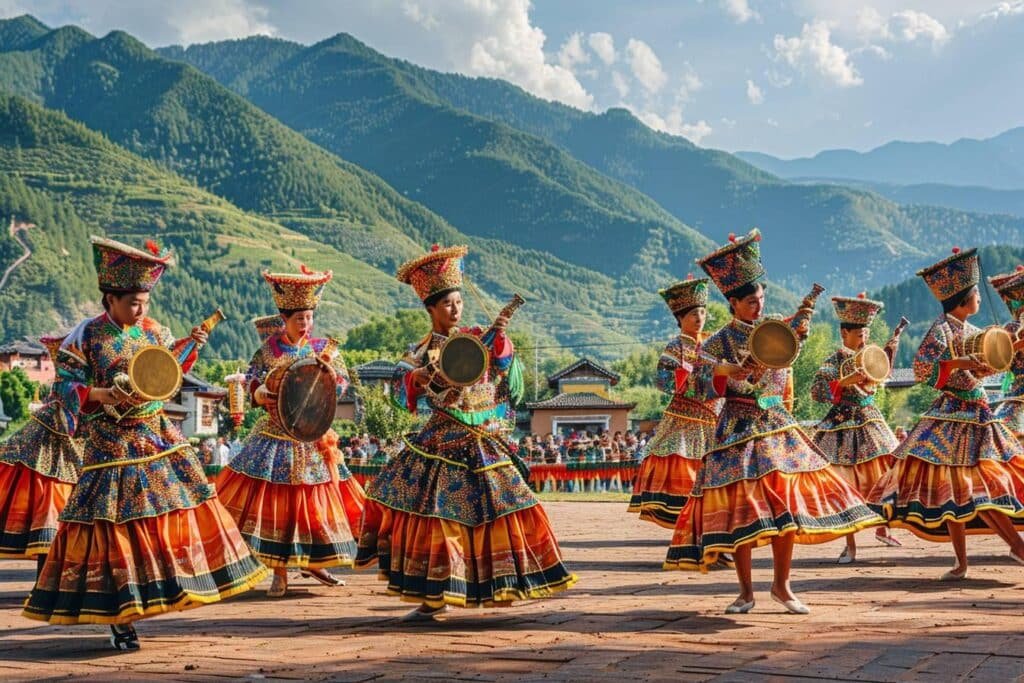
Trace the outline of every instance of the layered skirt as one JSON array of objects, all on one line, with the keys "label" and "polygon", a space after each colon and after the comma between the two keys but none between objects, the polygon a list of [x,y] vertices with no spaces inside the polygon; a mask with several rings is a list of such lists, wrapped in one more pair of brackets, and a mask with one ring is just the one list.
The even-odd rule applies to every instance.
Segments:
[{"label": "layered skirt", "polygon": [[716,446],[707,452],[690,497],[680,514],[664,564],[665,569],[704,569],[716,562],[720,554],[733,552],[744,544],[765,545],[778,535],[793,534],[797,543],[807,544],[827,542],[857,530],[882,523],[882,519],[870,509],[855,488],[832,469],[823,455],[780,405],[763,409],[755,404],[730,400],[726,405],[716,431]]},{"label": "layered skirt", "polygon": [[268,566],[276,568],[322,568],[353,565],[356,552],[356,538],[364,497],[361,487],[350,475],[336,446],[338,438],[331,433],[316,443],[297,442],[268,428],[262,431],[253,431],[239,453],[215,480],[219,497],[234,519],[243,537],[257,557]]},{"label": "layered skirt", "polygon": [[1001,403],[996,411],[996,415],[1019,440],[1024,440],[1024,397],[1012,397],[1006,399]]},{"label": "layered skirt", "polygon": [[247,590],[264,578],[266,570],[250,553],[233,522],[206,481],[200,461],[178,430],[161,412],[147,417],[125,419],[118,423],[101,416],[84,424],[85,451],[82,475],[72,491],[60,519],[61,523],[36,584],[25,603],[24,616],[56,624],[95,623],[128,623],[151,615],[201,606]]},{"label": "layered skirt", "polygon": [[946,522],[963,523],[970,534],[994,533],[978,516],[979,511],[993,511],[1011,517],[1015,525],[1024,525],[1024,449],[1007,426],[995,416],[984,401],[967,401],[949,394],[942,394],[895,452],[896,461],[893,467],[876,485],[868,496],[869,502],[895,526],[906,528],[920,538],[933,541],[949,540]]},{"label": "layered skirt", "polygon": [[437,409],[421,432],[406,439],[406,447],[386,465],[378,477],[369,485],[356,566],[378,565],[380,579],[387,581],[388,592],[405,600],[437,607],[447,604],[465,607],[503,605],[513,601],[547,597],[574,584],[577,579],[566,567],[546,514],[511,461],[506,446],[498,436],[464,424]]},{"label": "layered skirt", "polygon": [[870,494],[876,484],[891,468],[894,462],[892,453],[900,444],[875,406],[837,406],[830,411],[817,427],[812,440],[831,464],[833,471],[840,475],[865,498]]},{"label": "layered skirt", "polygon": [[628,511],[639,514],[640,518],[670,529],[674,528],[678,517],[691,491],[705,451],[714,435],[716,414],[693,400],[691,410],[666,410],[646,450],[637,475]]},{"label": "layered skirt", "polygon": [[[33,417],[22,429],[0,445],[0,558],[28,558],[47,553],[56,534],[58,518],[68,498],[81,466],[81,445],[63,432],[48,425],[45,414]],[[41,411],[51,410],[47,405]]]}]

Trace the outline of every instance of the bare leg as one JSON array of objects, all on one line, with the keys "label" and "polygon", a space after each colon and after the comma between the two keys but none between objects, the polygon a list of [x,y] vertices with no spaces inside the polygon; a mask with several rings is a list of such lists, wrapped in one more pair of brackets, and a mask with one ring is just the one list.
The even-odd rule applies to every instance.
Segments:
[{"label": "bare leg", "polygon": [[746,544],[736,548],[733,555],[740,591],[738,598],[744,602],[749,602],[754,600],[754,593],[751,575],[752,567],[752,544]]},{"label": "bare leg", "polygon": [[846,545],[839,558],[838,562],[841,564],[846,564],[854,562],[856,558],[856,541],[854,533],[850,533],[845,537]]},{"label": "bare leg", "polygon": [[979,517],[1003,539],[1008,545],[1012,553],[1019,557],[1024,558],[1024,542],[1013,526],[1012,523],[1007,516],[999,512],[990,510],[979,512]]},{"label": "bare leg", "polygon": [[[772,538],[772,545],[774,578],[771,591],[776,597],[785,600],[796,599],[790,588],[790,577],[793,551],[796,534],[788,533]],[[853,538],[851,533],[848,539]]]},{"label": "bare leg", "polygon": [[963,523],[948,521],[946,524],[955,555],[956,563],[953,572],[961,575],[966,573],[968,563],[966,551],[966,536]]}]

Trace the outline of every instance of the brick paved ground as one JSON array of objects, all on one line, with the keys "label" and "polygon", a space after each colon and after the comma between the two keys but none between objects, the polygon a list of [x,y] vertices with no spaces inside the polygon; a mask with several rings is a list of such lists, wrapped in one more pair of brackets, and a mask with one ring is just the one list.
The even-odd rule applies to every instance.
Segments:
[{"label": "brick paved ground", "polygon": [[54,628],[26,620],[17,614],[35,571],[28,562],[0,563],[0,680],[40,677],[92,677],[96,680],[222,680],[226,677],[358,681],[406,679],[551,681],[696,680],[734,681],[769,678],[838,679],[865,681],[920,680],[1012,680],[1024,674],[1024,568],[1011,562],[1003,545],[992,537],[969,538],[972,566],[969,580],[952,586],[935,580],[951,563],[949,546],[921,542],[898,530],[905,549],[883,548],[862,532],[861,561],[848,567],[833,565],[839,545],[797,547],[793,586],[813,611],[807,618],[788,615],[768,599],[769,550],[754,553],[758,604],[750,615],[726,616],[721,611],[736,595],[732,571],[706,574],[659,570],[669,532],[627,516],[621,503],[548,503],[547,508],[580,584],[560,597],[501,610],[457,611],[436,625],[410,626],[395,621],[409,607],[383,595],[373,573],[347,573],[348,586],[333,590],[296,579],[288,598],[270,602],[258,590],[223,604],[141,622],[142,650],[121,655],[108,649],[103,627]]}]

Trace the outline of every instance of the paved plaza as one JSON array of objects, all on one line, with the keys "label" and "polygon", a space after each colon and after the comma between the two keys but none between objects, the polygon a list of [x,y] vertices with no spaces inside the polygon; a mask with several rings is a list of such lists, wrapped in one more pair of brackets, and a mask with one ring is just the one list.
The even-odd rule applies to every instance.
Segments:
[{"label": "paved plaza", "polygon": [[706,574],[660,570],[670,533],[625,513],[625,503],[559,502],[546,504],[571,568],[581,577],[578,586],[558,597],[504,609],[455,611],[435,625],[405,625],[396,620],[411,607],[385,595],[373,572],[345,572],[348,586],[331,589],[294,577],[288,597],[269,601],[260,589],[218,605],[143,621],[138,626],[144,649],[122,654],[108,648],[106,626],[51,627],[19,617],[21,601],[32,585],[34,562],[0,562],[0,681],[42,678],[211,681],[228,679],[374,681],[403,680],[532,681],[739,681],[773,679],[885,681],[1012,680],[1024,674],[1024,568],[1015,564],[995,537],[970,537],[971,570],[967,581],[951,584],[935,580],[952,564],[949,545],[925,543],[898,529],[904,549],[884,548],[863,531],[858,563],[842,567],[833,564],[841,545],[797,546],[793,587],[813,611],[806,617],[788,615],[768,598],[770,550],[755,551],[756,609],[748,615],[726,616],[721,611],[735,596],[735,577],[730,569]]}]

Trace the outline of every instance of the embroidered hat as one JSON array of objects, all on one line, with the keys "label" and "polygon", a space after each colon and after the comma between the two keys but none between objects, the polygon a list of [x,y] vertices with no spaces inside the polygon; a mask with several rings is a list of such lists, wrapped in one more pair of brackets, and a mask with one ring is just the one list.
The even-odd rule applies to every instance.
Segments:
[{"label": "embroidered hat", "polygon": [[401,265],[396,274],[398,280],[412,286],[422,301],[442,296],[449,292],[461,289],[463,278],[463,258],[468,252],[467,246],[456,246],[445,248],[433,245],[431,251],[424,255],[411,260]]},{"label": "embroidered hat", "polygon": [[1024,265],[1018,265],[1014,271],[989,277],[988,281],[1000,296],[1013,315],[1017,315],[1024,303]]},{"label": "embroidered hat", "polygon": [[173,256],[166,251],[162,251],[152,240],[147,240],[145,251],[138,249],[117,241],[102,237],[91,236],[90,241],[93,249],[94,263],[101,292],[122,293],[139,291],[148,292],[155,286],[167,267],[173,263]]},{"label": "embroidered hat", "polygon": [[57,363],[57,354],[61,345],[68,335],[67,334],[61,335],[49,334],[51,335],[45,335],[39,338],[40,343],[45,347],[50,357],[52,362]]},{"label": "embroidered hat", "polygon": [[917,275],[923,278],[934,296],[941,302],[945,302],[964,292],[980,282],[980,267],[976,247],[963,251],[958,247],[954,247],[951,255],[928,267],[918,271]]},{"label": "embroidered hat", "polygon": [[279,310],[297,310],[316,309],[319,303],[325,286],[332,278],[332,271],[315,272],[302,265],[299,273],[273,273],[265,271],[261,274],[270,286],[275,303]]},{"label": "embroidered hat", "polygon": [[840,323],[866,327],[870,325],[876,316],[885,307],[882,302],[867,299],[865,293],[861,293],[854,297],[832,297],[831,300]]},{"label": "embroidered hat", "polygon": [[273,334],[284,330],[285,325],[284,320],[280,314],[273,314],[255,318],[250,321],[256,330],[261,342],[265,341]]},{"label": "embroidered hat", "polygon": [[757,281],[766,274],[760,256],[760,245],[761,235],[758,229],[754,228],[745,236],[737,238],[734,234],[729,234],[729,243],[696,262],[705,271],[717,287],[726,297],[735,290]]},{"label": "embroidered hat", "polygon": [[708,297],[708,278],[693,279],[691,275],[686,280],[678,282],[665,289],[659,290],[659,295],[664,299],[672,313],[675,314],[687,309],[698,306],[706,306]]}]

